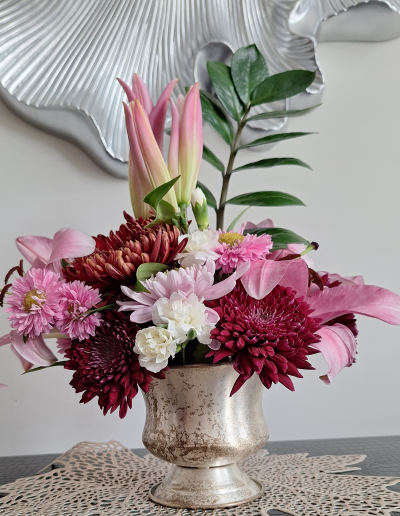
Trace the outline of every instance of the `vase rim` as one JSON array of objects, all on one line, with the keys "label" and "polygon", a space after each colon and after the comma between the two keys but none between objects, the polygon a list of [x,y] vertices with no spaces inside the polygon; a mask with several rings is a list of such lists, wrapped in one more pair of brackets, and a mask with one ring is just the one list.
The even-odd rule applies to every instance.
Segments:
[{"label": "vase rim", "polygon": [[211,368],[227,366],[232,368],[233,366],[233,362],[219,362],[221,363],[211,364],[207,363],[189,364],[179,364],[168,366],[169,370],[174,370],[187,368],[198,369],[209,369]]}]

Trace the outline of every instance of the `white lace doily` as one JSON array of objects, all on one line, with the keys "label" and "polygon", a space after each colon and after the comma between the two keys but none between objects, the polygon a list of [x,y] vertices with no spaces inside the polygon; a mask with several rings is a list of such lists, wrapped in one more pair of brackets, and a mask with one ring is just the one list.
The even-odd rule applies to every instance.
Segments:
[{"label": "white lace doily", "polygon": [[275,509],[294,516],[359,516],[366,515],[389,516],[391,511],[400,511],[400,493],[390,491],[386,487],[400,483],[400,478],[337,474],[361,469],[353,466],[364,460],[365,456],[359,455],[310,457],[306,454],[270,455],[264,450],[240,464],[244,470],[267,487],[262,498],[235,508],[208,510],[185,510],[171,509],[154,504],[148,498],[149,488],[162,480],[172,466],[150,455],[140,458],[116,441],[102,444],[86,442],[78,444],[54,462],[58,469],[27,478],[23,478],[1,487],[0,514],[10,516],[179,516],[186,514],[192,516],[212,515],[225,516],[267,516],[267,510]]}]

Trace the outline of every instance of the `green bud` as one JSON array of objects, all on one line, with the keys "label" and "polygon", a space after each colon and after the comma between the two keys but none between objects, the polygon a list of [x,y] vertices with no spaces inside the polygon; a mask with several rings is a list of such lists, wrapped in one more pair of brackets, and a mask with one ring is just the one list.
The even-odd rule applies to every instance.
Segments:
[{"label": "green bud", "polygon": [[198,226],[200,230],[208,229],[209,225],[209,221],[207,201],[203,192],[198,186],[192,193],[191,198],[192,209]]}]

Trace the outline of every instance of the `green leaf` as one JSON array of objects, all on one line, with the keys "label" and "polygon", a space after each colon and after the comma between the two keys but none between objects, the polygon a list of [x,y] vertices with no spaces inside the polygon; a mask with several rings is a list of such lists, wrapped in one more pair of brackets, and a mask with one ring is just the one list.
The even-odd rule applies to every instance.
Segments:
[{"label": "green leaf", "polygon": [[161,200],[158,205],[156,211],[156,216],[154,220],[145,227],[149,228],[161,223],[166,223],[171,224],[173,219],[176,214],[174,207],[171,204],[164,200]]},{"label": "green leaf", "polygon": [[241,48],[235,52],[232,58],[231,67],[231,73],[234,84],[241,100],[246,106],[250,101],[250,95],[258,85],[268,77],[268,68],[264,58],[256,46],[254,44],[247,47]]},{"label": "green leaf", "polygon": [[179,176],[158,187],[148,194],[143,200],[143,201],[151,206],[156,210],[158,206],[163,198],[178,180],[181,177]]},{"label": "green leaf", "polygon": [[278,118],[287,118],[298,117],[306,114],[312,111],[323,104],[318,104],[318,105],[300,110],[288,110],[274,111],[262,113],[253,116],[246,119],[246,123],[253,121],[269,119]]},{"label": "green leaf", "polygon": [[220,161],[214,153],[204,145],[203,148],[203,159],[210,164],[220,171],[223,175],[225,171],[225,169],[224,164]]},{"label": "green leaf", "polygon": [[117,309],[119,308],[117,304],[109,304],[111,305],[106,305],[102,307],[98,308],[90,309],[86,311],[83,315],[84,316],[82,320],[82,321],[94,313],[103,311],[109,309]]},{"label": "green leaf", "polygon": [[231,231],[234,229],[236,224],[247,210],[249,210],[251,206],[248,206],[248,207],[241,211],[237,217],[235,217],[228,227],[226,231]]},{"label": "green leaf", "polygon": [[171,268],[167,265],[159,263],[155,263],[149,262],[151,263],[143,263],[137,268],[136,273],[136,277],[138,281],[142,281],[147,279],[154,275],[155,275],[159,272],[163,272]]},{"label": "green leaf", "polygon": [[273,250],[283,249],[287,248],[287,244],[298,243],[302,243],[308,246],[309,242],[308,241],[295,233],[289,230],[281,228],[262,228],[258,229],[253,229],[245,230],[243,234],[254,234],[258,236],[263,234],[267,234],[271,235],[273,242]]},{"label": "green leaf", "polygon": [[218,98],[227,112],[231,115],[234,120],[239,121],[244,114],[243,105],[237,94],[232,80],[230,67],[224,64],[224,63],[208,61],[207,68],[213,88]]},{"label": "green leaf", "polygon": [[291,132],[291,133],[274,134],[261,138],[237,148],[237,151],[256,146],[267,144],[275,143],[304,136],[314,134],[316,133]]},{"label": "green leaf", "polygon": [[304,70],[293,70],[273,75],[264,80],[253,92],[251,98],[252,102],[252,106],[276,101],[288,98],[298,94],[306,90],[311,85],[315,78],[316,73]]},{"label": "green leaf", "polygon": [[269,168],[277,166],[290,165],[295,165],[303,167],[312,170],[311,167],[302,161],[296,158],[271,158],[267,159],[260,160],[256,162],[252,162],[237,168],[232,171],[233,172],[250,169],[259,168]]},{"label": "green leaf", "polygon": [[37,367],[33,369],[28,370],[21,374],[25,374],[38,371],[41,370],[46,369],[57,366],[63,366],[68,362],[66,361],[57,361],[59,362],[55,362],[55,363],[48,366],[43,366]]},{"label": "green leaf", "polygon": [[207,92],[201,91],[200,93],[200,97],[202,109],[202,115],[204,120],[209,123],[228,145],[231,146],[233,142],[233,128],[231,122],[227,117],[220,104],[213,96],[208,94]]},{"label": "green leaf", "polygon": [[203,192],[206,198],[207,204],[215,210],[217,210],[217,202],[213,194],[212,193],[206,186],[199,182],[197,182],[197,187],[199,187]]},{"label": "green leaf", "polygon": [[293,206],[300,205],[305,206],[302,201],[292,195],[276,191],[264,191],[262,192],[256,192],[239,195],[225,202],[227,204],[270,207],[283,206]]}]

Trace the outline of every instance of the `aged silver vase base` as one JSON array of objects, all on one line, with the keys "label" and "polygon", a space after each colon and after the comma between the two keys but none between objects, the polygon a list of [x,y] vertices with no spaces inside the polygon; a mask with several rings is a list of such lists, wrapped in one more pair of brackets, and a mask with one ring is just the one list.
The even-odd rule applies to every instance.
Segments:
[{"label": "aged silver vase base", "polygon": [[252,479],[240,469],[238,465],[236,463],[222,466],[198,468],[175,466],[162,482],[151,488],[149,492],[149,498],[160,505],[177,508],[202,509],[235,506],[254,500],[263,494],[264,486],[259,482]]}]

